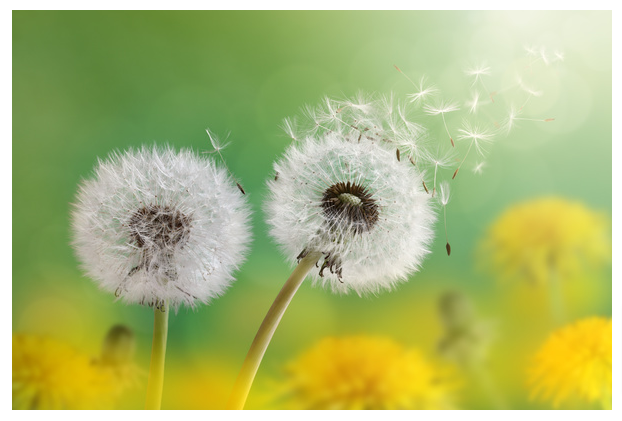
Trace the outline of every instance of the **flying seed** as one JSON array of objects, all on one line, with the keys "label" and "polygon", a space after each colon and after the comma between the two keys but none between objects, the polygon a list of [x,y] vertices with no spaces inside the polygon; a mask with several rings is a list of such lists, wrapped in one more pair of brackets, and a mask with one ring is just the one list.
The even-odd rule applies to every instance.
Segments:
[{"label": "flying seed", "polygon": [[245,192],[241,185],[238,183],[236,183],[236,184],[238,188],[242,193],[243,194],[245,195]]},{"label": "flying seed", "polygon": [[449,243],[447,241],[446,245],[447,255],[450,256],[451,251],[451,247]]}]

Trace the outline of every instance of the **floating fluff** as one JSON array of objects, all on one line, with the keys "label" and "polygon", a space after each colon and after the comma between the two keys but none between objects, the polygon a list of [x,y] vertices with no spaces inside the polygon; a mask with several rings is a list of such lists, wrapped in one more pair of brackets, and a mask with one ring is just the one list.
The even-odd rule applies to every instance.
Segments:
[{"label": "floating fluff", "polygon": [[101,288],[114,294],[128,303],[137,303],[158,307],[166,301],[175,309],[184,304],[192,307],[222,294],[234,279],[232,274],[243,262],[250,238],[249,217],[250,213],[247,201],[225,169],[217,167],[211,160],[198,156],[187,148],[177,152],[169,147],[158,147],[154,145],[111,154],[107,160],[98,162],[92,179],[81,182],[72,214],[73,245],[87,275],[97,281]]},{"label": "floating fluff", "polygon": [[418,269],[429,250],[428,246],[432,240],[435,215],[428,196],[423,189],[421,175],[409,161],[399,161],[394,150],[382,147],[369,139],[362,141],[333,132],[316,137],[309,137],[290,146],[282,159],[275,163],[276,178],[268,182],[270,194],[266,207],[271,233],[292,263],[312,252],[322,252],[317,271],[312,272],[313,279],[337,292],[375,293],[383,289],[389,289]]}]

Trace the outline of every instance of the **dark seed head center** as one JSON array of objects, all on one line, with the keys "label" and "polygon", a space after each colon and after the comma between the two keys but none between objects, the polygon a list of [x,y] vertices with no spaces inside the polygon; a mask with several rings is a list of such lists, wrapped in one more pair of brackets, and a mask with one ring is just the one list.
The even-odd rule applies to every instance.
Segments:
[{"label": "dark seed head center", "polygon": [[156,205],[148,205],[138,209],[130,218],[128,225],[131,241],[140,248],[149,247],[157,247],[161,249],[170,248],[186,242],[190,231],[190,225],[192,218],[179,210],[168,206]]},{"label": "dark seed head center", "polygon": [[329,223],[334,224],[341,223],[344,221],[350,224],[357,234],[368,231],[375,225],[378,220],[379,215],[376,201],[365,187],[353,182],[348,181],[334,184],[325,190],[322,200],[322,206],[325,217]]}]

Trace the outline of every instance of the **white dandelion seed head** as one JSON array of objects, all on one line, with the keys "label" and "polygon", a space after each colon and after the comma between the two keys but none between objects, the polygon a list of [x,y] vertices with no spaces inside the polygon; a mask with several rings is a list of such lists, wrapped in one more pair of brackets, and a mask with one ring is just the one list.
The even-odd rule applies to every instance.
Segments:
[{"label": "white dandelion seed head", "polygon": [[327,133],[318,138],[307,138],[302,142],[291,145],[282,159],[275,163],[275,169],[279,174],[278,180],[269,180],[270,197],[266,204],[266,212],[271,234],[292,263],[310,252],[322,252],[318,268],[311,273],[315,282],[329,287],[336,292],[374,293],[390,288],[418,269],[423,259],[429,251],[428,247],[432,239],[435,215],[428,196],[422,189],[422,176],[408,160],[397,161],[394,151],[374,142],[351,139],[337,133]]},{"label": "white dandelion seed head", "polygon": [[[72,214],[73,245],[86,273],[98,283],[101,288],[116,295],[126,302],[159,306],[164,301],[168,300],[170,306],[177,309],[182,303],[192,307],[198,303],[204,303],[222,294],[234,279],[232,273],[242,262],[250,240],[249,209],[246,200],[226,171],[218,167],[210,160],[186,149],[176,152],[169,147],[144,146],[119,153],[112,153],[106,161],[99,160],[94,177],[81,182]],[[221,149],[222,144],[216,143],[213,147]]]}]

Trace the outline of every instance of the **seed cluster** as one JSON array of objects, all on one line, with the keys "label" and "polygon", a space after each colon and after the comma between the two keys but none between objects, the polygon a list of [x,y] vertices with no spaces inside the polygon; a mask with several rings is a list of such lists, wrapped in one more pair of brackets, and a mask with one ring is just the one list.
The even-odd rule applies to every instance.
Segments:
[{"label": "seed cluster", "polygon": [[321,205],[323,209],[325,217],[330,224],[341,223],[344,221],[350,223],[355,233],[359,234],[371,230],[378,220],[379,216],[378,205],[366,188],[353,182],[348,181],[334,184],[325,190],[322,199]]},{"label": "seed cluster", "polygon": [[131,217],[127,225],[129,229],[131,239],[134,244],[140,248],[150,248],[169,249],[186,242],[190,231],[190,225],[192,218],[186,215],[180,211],[167,206],[153,205],[148,205],[137,210]]}]

